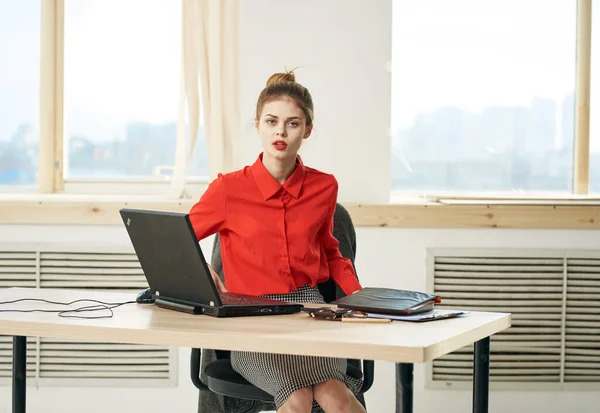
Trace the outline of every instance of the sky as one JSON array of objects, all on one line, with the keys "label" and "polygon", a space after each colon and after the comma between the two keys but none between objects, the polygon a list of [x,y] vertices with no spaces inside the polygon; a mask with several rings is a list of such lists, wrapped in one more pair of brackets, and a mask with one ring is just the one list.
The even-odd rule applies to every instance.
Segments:
[{"label": "sky", "polygon": [[115,138],[115,134],[122,133],[125,124],[132,121],[159,123],[177,122],[180,80],[181,38],[181,1],[168,0],[67,0],[65,7],[65,126],[67,135],[80,135],[96,141]]},{"label": "sky", "polygon": [[[66,135],[79,134],[96,141],[110,139],[122,133],[124,125],[131,121],[163,123],[177,121],[180,65],[180,1],[168,0],[65,0],[65,82],[64,107]],[[19,123],[34,122],[37,134],[39,121],[40,11],[40,0],[0,0],[0,140],[9,139]]]},{"label": "sky", "polygon": [[39,109],[39,84],[40,0],[0,0],[0,141],[9,139],[20,123],[39,123],[38,117]]},{"label": "sky", "polygon": [[[394,0],[393,22],[392,99],[391,130],[410,126],[416,115],[450,105],[474,112],[491,105],[528,105],[533,97],[547,97],[559,101],[574,90],[575,32],[575,0]],[[180,53],[180,2],[171,0],[66,0],[65,57],[65,133],[85,136],[96,141],[121,137],[125,122],[136,121],[162,123],[176,121],[179,87]],[[18,123],[31,121],[38,124],[39,58],[39,0],[0,0],[0,139],[8,139]],[[597,132],[592,140],[592,148],[600,151],[600,137]],[[600,26],[600,10],[595,7],[593,25]],[[592,94],[600,95],[600,80],[592,85]],[[594,68],[600,66],[600,52],[592,56]],[[600,44],[600,29],[594,32],[592,44]]]},{"label": "sky", "polygon": [[431,111],[443,106],[453,106],[476,112],[487,106],[496,105],[527,105],[536,96],[560,100],[575,89],[575,54],[576,0],[406,0],[393,2],[392,77],[392,131],[409,126],[417,114]]}]

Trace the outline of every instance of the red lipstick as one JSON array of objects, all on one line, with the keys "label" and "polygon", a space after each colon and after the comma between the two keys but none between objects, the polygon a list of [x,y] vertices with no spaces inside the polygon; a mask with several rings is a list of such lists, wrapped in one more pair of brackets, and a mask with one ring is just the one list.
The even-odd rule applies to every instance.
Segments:
[{"label": "red lipstick", "polygon": [[287,147],[287,143],[281,140],[276,140],[278,141],[273,142],[273,147],[274,145],[275,149],[282,151],[286,149]]}]

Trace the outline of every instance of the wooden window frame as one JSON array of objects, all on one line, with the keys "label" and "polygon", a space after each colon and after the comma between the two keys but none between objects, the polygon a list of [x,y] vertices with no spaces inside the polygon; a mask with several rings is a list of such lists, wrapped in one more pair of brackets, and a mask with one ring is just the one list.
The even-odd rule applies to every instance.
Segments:
[{"label": "wooden window frame", "polygon": [[[461,194],[408,200],[404,203],[386,204],[345,204],[352,216],[356,226],[376,227],[530,228],[569,229],[600,229],[600,197],[593,198],[589,193],[591,24],[592,0],[577,0],[577,27],[573,193],[560,197],[522,197],[512,194],[490,196],[486,194]],[[208,183],[204,180],[197,180],[198,193],[193,193],[190,199],[166,199],[162,197],[144,195],[143,190],[134,195],[128,190],[134,186],[150,184],[156,188],[157,183],[137,180],[65,180],[63,172],[64,48],[64,18],[65,0],[41,0],[40,121],[39,190],[35,193],[15,190],[11,193],[0,194],[0,224],[58,224],[119,225],[118,208],[133,207],[187,212]],[[80,188],[71,192],[70,184]]]},{"label": "wooden window frame", "polygon": [[577,0],[577,20],[576,69],[575,108],[575,127],[573,188],[576,195],[589,195],[589,189],[590,132],[590,102],[591,36],[592,10],[592,0]]},{"label": "wooden window frame", "polygon": [[[39,149],[39,193],[44,194],[64,193],[81,194],[91,194],[102,193],[114,195],[132,194],[132,186],[134,186],[133,195],[165,193],[170,183],[162,177],[122,178],[65,178],[64,171],[64,68],[65,0],[41,0],[41,49],[40,86],[40,126]],[[192,196],[197,196],[208,183],[208,178],[194,178],[185,179],[190,185],[189,191]]]},{"label": "wooden window frame", "polygon": [[[64,16],[65,0],[41,0],[41,69],[40,96],[40,121],[39,192],[45,194],[61,192],[65,189],[63,149],[64,69]],[[592,0],[577,0],[576,45],[575,123],[574,140],[573,195],[589,195],[590,124],[591,28]],[[142,185],[148,180],[95,180],[73,179],[76,184],[88,183],[93,186],[94,182],[112,183],[117,186],[124,181],[135,181]],[[470,200],[471,196],[461,196],[459,192],[456,197]],[[494,196],[493,199],[503,199],[505,196]],[[206,183],[206,180],[195,180],[199,183]],[[513,198],[511,194],[507,192],[507,198]]]}]

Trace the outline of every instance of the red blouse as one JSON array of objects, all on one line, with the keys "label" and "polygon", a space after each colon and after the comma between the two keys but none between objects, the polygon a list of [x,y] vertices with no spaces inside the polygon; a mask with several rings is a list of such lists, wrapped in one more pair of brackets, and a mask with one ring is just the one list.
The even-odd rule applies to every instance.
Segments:
[{"label": "red blouse", "polygon": [[357,279],[350,260],[344,258],[339,251],[339,242],[332,236],[333,220],[337,197],[338,185],[334,176],[304,166],[299,156],[295,171],[283,185],[279,184],[264,167],[261,154],[254,164],[238,171],[218,176],[210,185],[199,201],[192,208],[189,214],[196,236],[200,240],[219,231],[224,274],[227,290],[234,293],[251,295],[278,294],[291,292],[306,284],[313,286],[331,277],[347,295],[362,288]]}]

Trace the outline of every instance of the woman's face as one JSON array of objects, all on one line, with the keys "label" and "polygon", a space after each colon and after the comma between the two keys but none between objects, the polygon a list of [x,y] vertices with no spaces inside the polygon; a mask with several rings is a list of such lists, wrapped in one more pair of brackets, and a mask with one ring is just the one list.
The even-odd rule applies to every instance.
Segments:
[{"label": "woman's face", "polygon": [[298,152],[304,139],[308,138],[312,130],[312,125],[306,126],[306,116],[301,108],[300,109],[292,98],[283,98],[266,103],[263,107],[260,117],[257,122],[257,128],[261,138],[261,142],[264,154],[279,160],[283,160],[291,158],[295,160]]}]

